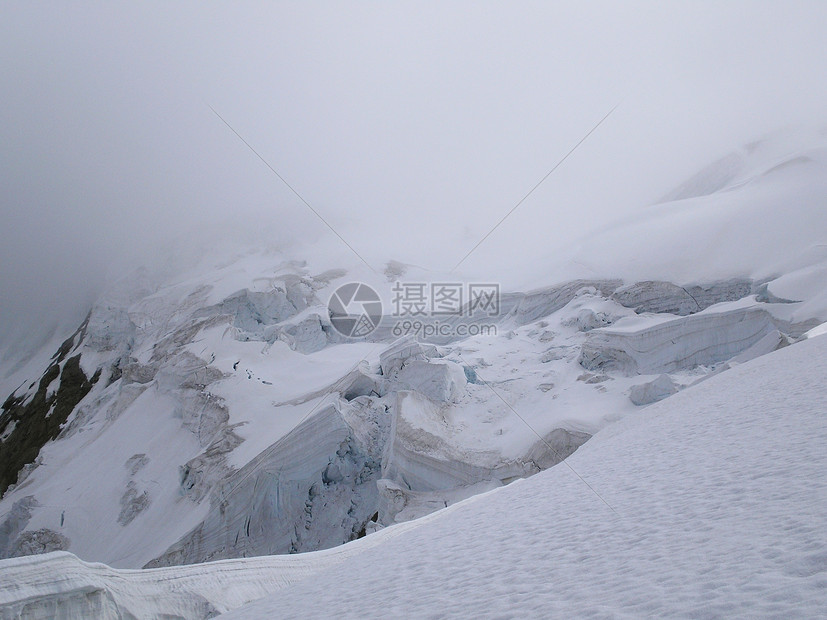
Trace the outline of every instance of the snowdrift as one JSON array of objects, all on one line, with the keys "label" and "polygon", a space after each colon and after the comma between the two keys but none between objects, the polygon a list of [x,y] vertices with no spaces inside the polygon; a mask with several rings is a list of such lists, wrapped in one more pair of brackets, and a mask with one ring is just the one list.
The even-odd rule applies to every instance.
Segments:
[{"label": "snowdrift", "polygon": [[0,562],[4,578],[0,591],[1,617],[77,617],[93,613],[99,617],[202,617],[236,608],[227,618],[304,617],[424,616],[563,615],[668,615],[684,617],[819,617],[827,614],[823,593],[827,571],[827,546],[821,533],[827,529],[827,482],[821,474],[826,466],[827,338],[817,337],[738,366],[606,428],[562,464],[520,482],[472,498],[430,516],[392,527],[337,549],[300,555],[229,560],[201,565],[128,572],[85,563],[64,552]]}]

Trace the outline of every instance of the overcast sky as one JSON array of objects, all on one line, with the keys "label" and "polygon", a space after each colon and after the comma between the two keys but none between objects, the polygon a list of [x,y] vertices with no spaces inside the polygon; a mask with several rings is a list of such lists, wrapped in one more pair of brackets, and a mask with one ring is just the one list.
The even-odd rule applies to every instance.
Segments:
[{"label": "overcast sky", "polygon": [[434,269],[450,269],[611,107],[621,103],[613,115],[479,248],[463,267],[490,270],[501,260],[511,269],[637,205],[649,203],[710,161],[768,131],[792,124],[827,124],[827,45],[827,2],[479,2],[219,3],[4,2],[0,11],[0,340],[35,332],[57,317],[80,316],[107,279],[174,245],[224,235],[250,245],[312,239],[320,245],[340,243],[210,111],[211,105],[373,265],[392,258]]}]

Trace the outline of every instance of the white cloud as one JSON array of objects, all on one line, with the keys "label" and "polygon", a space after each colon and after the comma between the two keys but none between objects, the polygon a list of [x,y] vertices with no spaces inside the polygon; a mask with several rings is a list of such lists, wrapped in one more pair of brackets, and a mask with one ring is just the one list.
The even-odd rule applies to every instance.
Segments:
[{"label": "white cloud", "polygon": [[825,121],[827,52],[823,45],[827,8],[821,3],[555,3],[462,3],[238,4],[167,3],[59,5],[4,3],[0,25],[1,144],[0,310],[6,331],[82,312],[109,272],[125,269],[153,255],[175,237],[198,238],[234,229],[240,240],[270,238],[276,243],[309,235],[331,244],[340,243],[207,109],[208,101],[361,253],[376,263],[390,258],[448,269],[622,97],[622,106],[469,260],[467,268],[494,270],[505,256],[513,269],[516,254],[532,255],[568,240],[635,205],[652,200],[711,159],[779,125]]}]

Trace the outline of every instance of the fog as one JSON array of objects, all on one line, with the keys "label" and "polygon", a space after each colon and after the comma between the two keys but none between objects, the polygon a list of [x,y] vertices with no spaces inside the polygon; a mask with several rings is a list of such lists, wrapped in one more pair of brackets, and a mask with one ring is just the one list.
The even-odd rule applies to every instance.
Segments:
[{"label": "fog", "polygon": [[704,165],[745,142],[786,125],[826,124],[827,6],[823,2],[443,3],[61,3],[5,2],[0,5],[0,210],[0,343],[42,339],[52,325],[77,322],[108,281],[175,248],[197,248],[220,242],[255,247],[268,244],[298,253],[343,243],[211,112],[210,105],[374,268],[392,259],[448,271],[615,105],[616,110],[460,267],[499,279],[561,246],[637,206],[650,203]]}]

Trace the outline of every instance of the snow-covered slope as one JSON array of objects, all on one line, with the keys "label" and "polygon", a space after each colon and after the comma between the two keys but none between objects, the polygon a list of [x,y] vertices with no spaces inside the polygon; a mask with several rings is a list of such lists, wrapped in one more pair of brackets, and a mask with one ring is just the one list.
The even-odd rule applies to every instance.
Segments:
[{"label": "snow-covered slope", "polygon": [[[98,303],[78,333],[65,344],[42,379],[6,403],[3,451],[12,458],[37,457],[2,497],[0,549],[7,556],[66,549],[88,559],[124,567],[159,566],[244,556],[314,550],[341,544],[382,526],[419,516],[470,495],[530,475],[560,461],[610,421],[735,362],[763,354],[794,341],[816,322],[791,320],[799,306],[761,296],[761,287],[750,280],[724,281],[690,289],[654,283],[661,305],[680,305],[690,290],[695,308],[647,308],[650,290],[622,286],[621,280],[575,281],[513,297],[511,311],[496,319],[497,332],[428,346],[377,331],[379,342],[345,342],[331,329],[320,298],[343,277],[314,276],[292,264],[267,281],[262,290],[239,289],[237,272],[208,286],[202,277],[120,299],[114,294]],[[263,256],[242,262],[247,280],[257,260],[263,272],[271,268]],[[663,392],[647,388],[655,380],[670,382]],[[41,450],[24,442],[52,438]]]},{"label": "snow-covered slope", "polygon": [[756,359],[630,415],[602,431],[566,461],[536,476],[470,499],[422,519],[398,525],[336,549],[287,557],[256,558],[144,571],[121,571],[83,563],[64,553],[3,561],[0,568],[8,577],[0,588],[0,608],[5,616],[72,617],[93,611],[103,617],[157,617],[163,613],[192,618],[232,609],[245,601],[276,593],[228,614],[227,618],[408,616],[491,617],[518,615],[541,616],[816,617],[827,614],[824,592],[827,569],[827,483],[821,474],[827,465],[827,338],[820,336]]},{"label": "snow-covered slope", "polygon": [[[816,132],[783,132],[752,143],[710,166],[658,204],[642,207],[619,220],[602,223],[596,232],[584,237],[561,263],[548,266],[554,281],[575,277],[620,277],[628,282],[663,280],[685,285],[743,276],[762,281],[785,277],[769,286],[775,294],[790,299],[801,299],[814,277],[823,280],[827,249],[824,236],[827,229],[827,212],[824,202],[827,191],[827,130]],[[549,282],[549,273],[530,268],[525,275],[524,286],[541,286]],[[827,302],[819,297],[818,310],[823,311]]]},{"label": "snow-covered slope", "polygon": [[820,617],[827,615],[827,540],[827,480],[822,476],[827,460],[827,338],[820,337],[751,362],[632,415],[601,432],[563,464],[524,481],[463,504],[411,532],[366,551],[227,617],[360,617],[385,615],[490,617],[516,615],[539,616]]},{"label": "snow-covered slope", "polygon": [[[800,347],[806,332],[827,320],[827,138],[819,134],[804,141],[774,140],[752,145],[694,178],[663,203],[597,232],[563,267],[531,262],[523,278],[537,286],[526,292],[503,286],[499,314],[442,319],[439,336],[417,333],[400,338],[400,317],[391,316],[398,282],[480,282],[392,262],[380,274],[353,260],[321,255],[305,263],[268,251],[216,252],[181,272],[132,274],[100,298],[82,325],[53,354],[40,351],[9,375],[16,387],[0,412],[0,558],[62,550],[119,568],[160,567],[242,557],[316,551],[385,532],[389,526],[416,519],[554,466],[602,430],[639,415],[640,407],[665,399],[671,403],[687,388],[780,349]],[[326,303],[338,286],[363,281],[380,294],[385,312],[378,328],[365,339],[346,339],[335,331]],[[468,337],[468,326],[488,328]]]}]

